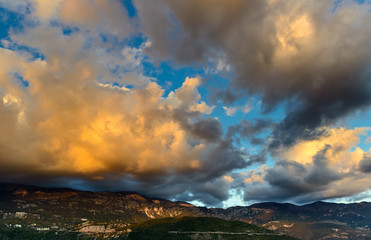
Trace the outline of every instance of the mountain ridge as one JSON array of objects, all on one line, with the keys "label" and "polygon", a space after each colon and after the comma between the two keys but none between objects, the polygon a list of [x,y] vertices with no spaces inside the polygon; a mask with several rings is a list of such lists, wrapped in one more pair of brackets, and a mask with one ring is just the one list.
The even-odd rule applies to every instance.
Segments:
[{"label": "mountain ridge", "polygon": [[17,224],[24,226],[34,224],[41,228],[50,228],[50,222],[60,229],[71,229],[81,232],[87,232],[92,231],[98,234],[108,235],[116,234],[124,234],[132,230],[133,226],[151,219],[172,218],[188,216],[193,217],[211,217],[229,220],[238,220],[253,224],[302,239],[319,239],[323,238],[332,239],[371,239],[371,203],[366,202],[345,204],[330,203],[319,201],[303,205],[297,205],[289,203],[264,202],[246,206],[236,206],[228,208],[214,208],[198,207],[183,201],[174,202],[169,200],[144,196],[136,192],[106,192],[98,192],[75,190],[71,188],[48,188],[22,184],[0,183],[0,223],[6,226]]},{"label": "mountain ridge", "polygon": [[364,201],[349,203],[344,203],[328,202],[320,200],[308,203],[302,204],[298,204],[286,202],[278,202],[268,201],[264,202],[254,203],[250,205],[237,205],[225,208],[221,207],[213,207],[197,206],[186,201],[180,200],[176,201],[172,201],[164,198],[158,197],[153,197],[134,191],[98,191],[80,190],[72,188],[66,187],[47,187],[17,183],[6,183],[8,182],[2,183],[0,181],[0,191],[3,186],[9,187],[18,188],[24,187],[33,189],[42,190],[50,192],[50,191],[61,192],[75,192],[96,194],[102,193],[102,194],[106,193],[111,194],[119,194],[124,196],[133,194],[141,196],[149,200],[157,200],[170,202],[175,203],[179,203],[191,205],[198,208],[219,209],[223,209],[225,210],[230,208],[243,207],[262,207],[266,205],[268,206],[277,205],[283,206],[287,205],[298,207],[302,207],[314,205],[325,204],[345,205],[358,204],[366,203],[367,204],[371,203],[371,202]]}]

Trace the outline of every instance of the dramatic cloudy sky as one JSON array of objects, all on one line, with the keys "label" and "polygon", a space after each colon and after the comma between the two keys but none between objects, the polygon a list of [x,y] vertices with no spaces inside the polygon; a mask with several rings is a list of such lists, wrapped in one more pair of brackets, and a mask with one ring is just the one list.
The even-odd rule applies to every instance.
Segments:
[{"label": "dramatic cloudy sky", "polygon": [[371,0],[362,0],[120,0],[0,0],[0,181],[75,188],[84,190],[135,191],[151,196],[188,201],[201,205],[225,207],[264,201],[292,202],[300,204],[318,200],[345,202],[371,200]]}]

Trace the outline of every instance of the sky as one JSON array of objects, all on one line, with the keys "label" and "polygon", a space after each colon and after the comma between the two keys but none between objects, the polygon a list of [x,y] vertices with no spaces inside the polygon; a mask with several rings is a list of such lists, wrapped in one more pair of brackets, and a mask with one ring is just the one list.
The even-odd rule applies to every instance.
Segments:
[{"label": "sky", "polygon": [[150,0],[0,0],[0,181],[96,191],[135,191],[148,196],[187,201],[201,206],[226,207],[269,201],[303,204],[315,201],[350,202],[371,201],[371,1],[337,0]]}]

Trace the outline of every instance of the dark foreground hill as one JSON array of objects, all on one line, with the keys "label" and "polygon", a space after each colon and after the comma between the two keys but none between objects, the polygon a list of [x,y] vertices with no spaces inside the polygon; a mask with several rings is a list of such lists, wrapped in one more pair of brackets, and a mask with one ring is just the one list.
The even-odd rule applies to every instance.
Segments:
[{"label": "dark foreground hill", "polygon": [[168,218],[156,220],[151,220],[139,225],[137,229],[133,230],[128,236],[128,239],[135,240],[171,240],[175,239],[180,240],[208,239],[213,240],[221,239],[226,240],[246,240],[250,239],[263,240],[295,240],[295,238],[272,231],[250,224],[240,221],[228,221],[216,218],[204,217],[184,217],[180,218]]},{"label": "dark foreground hill", "polygon": [[[302,206],[274,203],[263,203],[245,207],[234,207],[226,209],[205,208],[199,207],[183,202],[173,202],[162,199],[145,197],[133,192],[96,192],[80,191],[64,188],[43,188],[32,186],[12,184],[0,184],[0,239],[14,239],[11,234],[31,236],[43,235],[45,239],[92,239],[96,237],[103,238],[125,238],[149,229],[143,229],[141,224],[149,220],[153,220],[165,227],[169,227],[167,234],[178,237],[187,237],[186,233],[176,234],[168,231],[178,232],[178,229],[170,230],[173,225],[182,224],[184,216],[195,217],[209,217],[223,219],[231,221],[238,220],[272,230],[276,233],[286,234],[302,239],[371,239],[371,203],[339,204],[319,202]],[[223,236],[219,239],[228,239],[233,235]],[[36,237],[28,239],[42,239]],[[157,221],[165,218],[169,220],[163,220]],[[54,238],[49,238],[52,234]],[[193,232],[202,230],[197,229]]]}]

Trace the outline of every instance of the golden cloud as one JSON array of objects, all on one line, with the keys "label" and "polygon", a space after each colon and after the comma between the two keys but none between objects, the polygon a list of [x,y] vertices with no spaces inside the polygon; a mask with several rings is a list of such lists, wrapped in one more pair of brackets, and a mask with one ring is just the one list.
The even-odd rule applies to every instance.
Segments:
[{"label": "golden cloud", "polygon": [[[164,97],[164,91],[156,82],[148,81],[145,86],[132,89],[114,87],[110,84],[97,82],[101,67],[95,58],[83,58],[82,43],[85,37],[81,35],[64,36],[54,29],[40,27],[27,31],[27,37],[21,34],[13,37],[18,41],[31,45],[38,45],[47,58],[45,60],[37,59],[29,60],[27,55],[21,55],[13,50],[0,49],[0,71],[2,87],[0,108],[2,121],[1,148],[3,153],[7,152],[9,157],[0,159],[1,168],[12,168],[16,169],[20,166],[30,166],[29,171],[52,172],[60,174],[79,174],[95,177],[107,172],[140,174],[149,173],[180,172],[201,168],[204,155],[208,147],[203,140],[195,138],[174,116],[174,111],[181,112],[190,124],[214,109],[200,100],[200,95],[197,90],[201,80],[197,78],[186,78],[182,86]],[[14,73],[22,75],[30,84],[27,88],[20,86],[15,78]],[[47,43],[51,41],[60,46],[56,49]],[[193,113],[192,117],[186,117],[188,113]],[[12,153],[15,149],[20,149],[16,153]]]},{"label": "golden cloud", "polygon": [[369,175],[366,170],[362,170],[362,160],[366,165],[371,152],[371,148],[367,151],[357,146],[360,141],[360,136],[366,135],[370,128],[362,128],[348,129],[340,127],[338,128],[328,128],[325,132],[327,133],[316,139],[308,140],[302,140],[289,147],[282,147],[277,153],[277,158],[274,166],[264,166],[259,169],[247,171],[240,176],[243,180],[245,184],[245,200],[257,199],[264,200],[283,200],[290,199],[299,202],[305,202],[323,199],[331,199],[349,196],[364,192],[370,189],[371,180]]},{"label": "golden cloud", "polygon": [[[332,147],[326,152],[325,156],[328,160],[328,163],[331,167],[349,171],[354,165],[358,165],[359,161],[362,159],[365,152],[357,146],[359,143],[359,135],[365,135],[369,128],[357,128],[353,129],[337,128],[333,128],[331,129],[327,129],[327,134],[318,139],[306,141],[301,141],[292,147],[281,149],[279,158],[297,162],[305,165],[308,164],[313,164],[314,157],[323,149],[328,145]],[[350,150],[355,147],[355,150]]]}]

